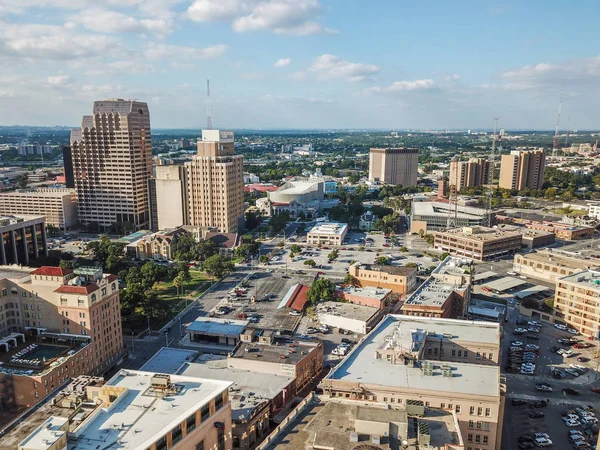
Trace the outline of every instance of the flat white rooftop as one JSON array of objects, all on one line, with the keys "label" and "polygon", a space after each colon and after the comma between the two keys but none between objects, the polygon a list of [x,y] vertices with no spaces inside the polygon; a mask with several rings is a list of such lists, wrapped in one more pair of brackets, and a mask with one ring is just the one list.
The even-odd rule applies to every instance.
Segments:
[{"label": "flat white rooftop", "polygon": [[381,300],[391,293],[391,289],[385,288],[380,288],[368,286],[362,287],[354,287],[350,286],[338,291],[348,295],[353,295],[361,297],[366,297]]},{"label": "flat white rooftop", "polygon": [[152,395],[148,393],[152,376],[156,374],[149,372],[122,370],[104,385],[114,386],[127,389],[110,408],[100,409],[87,427],[75,441],[69,440],[67,450],[90,450],[107,449],[132,450],[147,449],[162,436],[212,399],[230,387],[230,382],[197,378],[186,376],[171,375],[171,381],[180,389],[177,394],[170,395],[164,400],[158,395]]},{"label": "flat white rooftop", "polygon": [[495,280],[485,284],[487,288],[503,292],[529,283],[523,279],[512,277],[504,277],[497,280]]},{"label": "flat white rooftop", "polygon": [[52,416],[45,421],[33,432],[25,439],[19,443],[19,448],[24,449],[39,450],[48,449],[68,431],[68,427],[64,427],[68,422],[68,418]]},{"label": "flat white rooftop", "polygon": [[276,193],[281,194],[281,193],[288,194],[302,194],[310,192],[320,183],[324,183],[322,179],[312,179],[310,180],[293,180],[286,183],[277,190]]},{"label": "flat white rooftop", "polygon": [[600,271],[586,270],[559,279],[565,281],[583,286],[590,287],[600,290]]},{"label": "flat white rooftop", "polygon": [[343,303],[331,301],[318,303],[317,312],[320,315],[325,315],[338,316],[359,321],[366,322],[381,310],[377,308],[349,303]]},{"label": "flat white rooftop", "polygon": [[452,367],[454,377],[443,377],[440,371],[433,371],[438,375],[428,376],[424,375],[422,369],[401,364],[391,364],[386,359],[376,359],[376,351],[390,345],[390,337],[394,335],[395,345],[411,349],[414,343],[413,339],[415,330],[441,336],[445,334],[452,335],[452,341],[466,341],[498,344],[500,339],[500,328],[498,323],[389,315],[355,347],[327,378],[331,379],[410,389],[499,397],[500,374],[499,367],[464,363],[432,361],[434,365],[446,364]]},{"label": "flat white rooftop", "polygon": [[191,362],[198,355],[197,351],[181,349],[163,347],[152,356],[139,370],[143,371],[170,374],[175,374],[179,368],[187,362]]},{"label": "flat white rooftop", "polygon": [[344,223],[330,222],[323,222],[316,225],[308,232],[309,234],[330,235],[341,235],[347,229],[348,225]]},{"label": "flat white rooftop", "polygon": [[[417,215],[440,216],[447,217],[450,211],[454,212],[454,204],[450,203],[421,201],[421,202],[412,202],[412,214]],[[456,212],[459,217],[472,218],[481,218],[485,216],[485,209],[470,206],[456,205]]]}]

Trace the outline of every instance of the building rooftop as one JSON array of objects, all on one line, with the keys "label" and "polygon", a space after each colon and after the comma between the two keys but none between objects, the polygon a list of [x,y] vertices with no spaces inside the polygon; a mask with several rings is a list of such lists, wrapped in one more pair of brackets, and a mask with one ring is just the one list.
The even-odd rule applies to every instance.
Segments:
[{"label": "building rooftop", "polygon": [[175,374],[185,363],[193,361],[197,357],[198,352],[190,350],[163,347],[152,356],[139,370],[143,371],[160,373]]},{"label": "building rooftop", "polygon": [[38,428],[19,444],[20,449],[25,450],[25,449],[38,450],[50,448],[53,445],[62,437],[67,433],[68,418],[62,417],[52,416],[42,423]]},{"label": "building rooftop", "polygon": [[513,289],[517,287],[522,286],[528,284],[528,281],[518,278],[508,276],[510,277],[504,277],[490,282],[485,284],[486,287],[492,290],[502,292]]},{"label": "building rooftop", "polygon": [[461,287],[449,284],[432,277],[429,277],[417,288],[404,303],[404,305],[431,307],[434,308],[441,308],[455,290],[456,291]]},{"label": "building rooftop", "polygon": [[185,363],[178,371],[180,375],[210,379],[216,379],[232,383],[230,389],[230,399],[232,410],[232,416],[234,420],[244,420],[250,417],[253,410],[262,405],[264,401],[273,399],[292,383],[295,378],[272,374],[262,373],[256,377],[252,371],[228,367],[227,358],[210,355],[202,355],[199,360],[193,363]]},{"label": "building rooftop", "polygon": [[452,235],[463,239],[475,241],[492,241],[509,238],[517,237],[521,238],[524,232],[510,229],[506,230],[502,228],[491,228],[479,226],[474,227],[466,227],[451,229],[442,232],[440,231],[434,233],[444,235]]},{"label": "building rooftop", "polygon": [[543,251],[531,252],[518,256],[525,260],[551,264],[560,267],[564,267],[572,269],[588,269],[600,266],[599,261],[590,260],[586,260],[582,258],[574,257],[559,253],[560,251],[545,250]]},{"label": "building rooftop", "polygon": [[[307,448],[326,448],[338,450],[373,450],[380,449],[385,450],[399,448],[397,438],[390,442],[389,435],[408,441],[409,449],[417,448],[417,425],[428,424],[430,441],[428,448],[432,450],[445,450],[447,444],[461,444],[462,440],[453,415],[439,411],[421,418],[409,417],[405,409],[388,409],[381,406],[366,406],[351,402],[337,401],[316,397],[310,401],[306,405],[287,427],[274,437],[273,442],[266,446],[266,450],[303,450]],[[387,436],[374,434],[374,432],[386,430]],[[375,436],[379,437],[379,443],[372,443]]]},{"label": "building rooftop", "polygon": [[316,184],[323,183],[323,179],[319,178],[310,178],[312,179],[298,180],[292,180],[288,181],[275,192],[291,195],[298,195],[306,193],[311,192]]},{"label": "building rooftop", "polygon": [[[454,213],[455,205],[447,202],[425,201],[418,202],[413,202],[411,212],[412,215],[423,216],[442,216],[446,219],[450,212]],[[456,212],[459,217],[464,218],[480,219],[480,218],[485,217],[485,209],[471,206],[456,205]]]},{"label": "building rooftop", "polygon": [[402,275],[406,276],[418,270],[416,268],[397,265],[390,264],[386,265],[365,264],[358,262],[354,264],[360,269],[372,271],[377,271],[385,273],[391,275]]},{"label": "building rooftop", "polygon": [[73,270],[68,268],[55,267],[51,266],[43,266],[31,272],[31,275],[54,276],[52,277],[63,277],[73,272]]},{"label": "building rooftop", "polygon": [[249,323],[247,320],[239,320],[203,317],[199,317],[186,327],[188,331],[207,335],[228,336],[239,336]]},{"label": "building rooftop", "polygon": [[239,358],[257,360],[264,362],[287,364],[295,365],[303,359],[309,352],[317,350],[317,346],[323,344],[319,343],[296,341],[292,343],[276,343],[271,345],[261,344],[254,342],[251,343],[240,341],[233,351],[230,354],[230,358]]},{"label": "building rooftop", "polygon": [[[426,338],[450,339],[455,342],[462,341],[495,344],[500,342],[500,324],[489,322],[480,322],[460,320],[428,318],[412,316],[388,315],[374,330],[363,338],[337,367],[328,375],[327,379],[365,383],[427,391],[438,391],[498,397],[500,392],[500,376],[499,367],[464,363],[450,362],[446,364],[452,367],[452,377],[443,376],[441,370],[434,366],[433,376],[425,375],[421,368],[402,364],[393,364],[384,359],[377,359],[378,350],[399,349],[415,354],[421,353]],[[433,361],[434,365],[439,362]]]},{"label": "building rooftop", "polygon": [[506,306],[502,304],[484,300],[480,299],[471,299],[468,309],[468,313],[480,316],[486,316],[493,320],[497,320],[501,317],[506,313]]},{"label": "building rooftop", "polygon": [[375,299],[382,301],[393,291],[387,288],[371,287],[372,286],[358,287],[349,286],[344,288],[336,290],[336,293],[346,295],[350,295]]},{"label": "building rooftop", "polygon": [[323,222],[321,223],[317,223],[308,233],[312,234],[327,235],[327,234],[332,235],[340,235],[344,233],[347,229],[348,225],[344,223],[330,222]]},{"label": "building rooftop", "polygon": [[302,311],[308,299],[307,294],[310,288],[309,286],[298,283],[293,285],[292,285],[282,299],[277,309],[281,309],[285,307],[298,311]]},{"label": "building rooftop", "polygon": [[576,284],[583,287],[591,287],[600,290],[600,271],[594,270],[586,270],[558,279],[561,281],[565,281],[571,283]]},{"label": "building rooftop", "polygon": [[320,302],[317,307],[317,313],[322,314],[326,314],[339,316],[366,322],[381,310],[377,308],[349,303],[343,303],[332,301]]},{"label": "building rooftop", "polygon": [[34,194],[36,197],[61,198],[67,196],[72,196],[76,192],[72,189],[56,188],[55,189],[49,188],[43,189],[30,189],[18,190],[10,192],[4,192],[0,193],[0,196],[23,197],[30,197]]}]

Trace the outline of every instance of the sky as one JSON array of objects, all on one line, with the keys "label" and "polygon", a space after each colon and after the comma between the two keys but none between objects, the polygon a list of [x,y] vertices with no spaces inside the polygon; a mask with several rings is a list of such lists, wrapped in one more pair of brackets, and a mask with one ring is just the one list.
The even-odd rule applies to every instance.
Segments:
[{"label": "sky", "polygon": [[559,100],[562,96],[561,128],[600,129],[600,49],[597,25],[600,1],[567,2],[554,0],[501,1],[314,0],[0,0],[0,125],[51,125],[80,126],[82,116],[92,112],[93,101],[111,97],[132,98],[149,103],[152,128],[200,128],[206,125],[206,80],[210,78],[213,128],[359,129],[490,129],[496,115],[500,129],[555,129]]}]

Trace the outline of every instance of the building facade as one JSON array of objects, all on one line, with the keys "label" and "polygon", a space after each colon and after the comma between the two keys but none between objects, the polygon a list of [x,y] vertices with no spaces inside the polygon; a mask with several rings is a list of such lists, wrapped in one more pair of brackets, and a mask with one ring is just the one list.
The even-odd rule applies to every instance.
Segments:
[{"label": "building facade", "polygon": [[556,280],[556,289],[554,305],[554,318],[556,323],[564,323],[575,329],[584,336],[594,339],[600,339],[600,271],[590,270],[585,270],[560,278]]},{"label": "building facade", "polygon": [[417,281],[417,270],[411,267],[397,266],[373,266],[364,264],[357,262],[349,266],[349,273],[357,282],[359,286],[364,287],[368,286],[378,288],[390,289],[397,296],[405,295],[415,289]]},{"label": "building facade", "polygon": [[419,150],[415,148],[373,148],[370,150],[369,173],[369,181],[375,181],[394,185],[409,186],[413,186],[417,184]]},{"label": "building facade", "polygon": [[[0,320],[3,338],[9,337],[5,346],[0,349],[0,357],[3,361],[0,370],[3,388],[0,394],[0,403],[7,408],[27,407],[36,403],[68,379],[84,374],[100,374],[114,366],[122,356],[123,346],[118,281],[116,276],[103,274],[101,269],[84,267],[74,270],[43,266],[35,270],[6,273],[0,281],[0,304],[7,319],[4,323]],[[36,357],[36,348],[43,348],[47,354],[44,358]],[[23,340],[15,339],[14,335],[21,335]]]},{"label": "building facade", "polygon": [[2,193],[0,195],[0,210],[3,214],[7,214],[44,216],[46,224],[56,227],[64,231],[77,224],[77,201],[76,194],[73,190],[67,189],[38,189],[34,190],[24,190]]},{"label": "building facade", "polygon": [[544,181],[545,159],[546,158],[544,149],[537,149],[535,150],[517,150],[513,151],[508,155],[502,155],[500,172],[499,187],[504,189],[521,190],[528,188],[534,190],[538,190],[542,188]]},{"label": "building facade", "polygon": [[547,281],[554,282],[560,278],[590,269],[596,270],[600,270],[600,262],[565,255],[557,252],[549,251],[539,251],[522,254],[515,254],[513,266],[513,271],[525,276]]},{"label": "building facade", "polygon": [[189,208],[188,187],[187,170],[185,166],[181,165],[159,165],[155,167],[155,177],[157,204],[158,228],[160,230],[173,228],[189,224]]},{"label": "building facade", "polygon": [[430,233],[434,231],[441,231],[447,229],[450,219],[456,227],[471,226],[478,226],[487,224],[490,220],[491,213],[482,208],[445,202],[435,201],[431,202],[427,201],[413,201],[411,208],[411,218],[410,222],[411,228],[411,233],[417,233],[422,230],[425,233]]},{"label": "building facade", "polygon": [[152,175],[152,147],[149,111],[146,103],[131,100],[115,99],[94,102],[92,115],[83,117],[81,128],[72,130],[70,140],[75,186],[77,192],[79,221],[84,225],[96,224],[103,229],[107,229],[115,224],[131,223],[136,230],[150,228],[150,206],[148,188],[148,181]]},{"label": "building facade", "polygon": [[188,172],[189,217],[191,225],[208,228],[227,233],[236,232],[243,226],[244,206],[243,156],[235,154],[234,135],[232,131],[202,130],[202,140],[198,142],[198,154],[193,156],[192,161],[185,164]]},{"label": "building facade", "polygon": [[434,233],[434,248],[443,252],[447,252],[454,256],[470,258],[480,261],[496,258],[500,256],[516,254],[521,248],[522,244],[522,234],[515,230],[505,231],[501,229],[482,227],[463,227]]},{"label": "building facade", "polygon": [[23,264],[28,265],[31,260],[36,260],[41,255],[48,256],[48,244],[44,217],[28,216],[0,216],[0,264],[4,265],[11,264]]},{"label": "building facade", "polygon": [[484,158],[472,158],[467,161],[451,161],[450,166],[450,170],[449,183],[452,188],[459,192],[466,188],[474,187],[478,187],[492,183],[494,166],[493,163]]}]

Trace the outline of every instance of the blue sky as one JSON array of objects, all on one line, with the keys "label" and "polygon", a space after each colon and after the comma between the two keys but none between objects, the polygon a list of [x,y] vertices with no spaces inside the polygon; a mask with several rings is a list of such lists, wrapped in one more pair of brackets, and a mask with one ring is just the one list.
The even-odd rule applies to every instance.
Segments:
[{"label": "blue sky", "polygon": [[206,79],[211,78],[213,125],[222,128],[375,128],[396,129],[491,128],[493,116],[499,116],[501,128],[554,128],[559,96],[563,98],[562,128],[599,129],[598,108],[600,97],[600,50],[596,19],[600,11],[598,1],[561,2],[529,0],[525,2],[361,0],[0,0],[0,125],[78,125],[82,115],[90,113],[94,100],[110,97],[136,98],[149,103],[153,128],[199,128],[206,123]]}]

